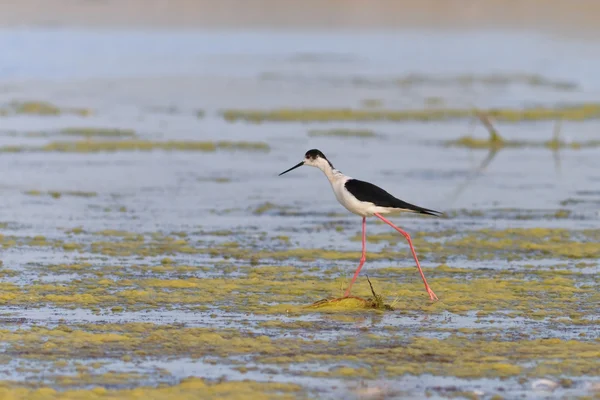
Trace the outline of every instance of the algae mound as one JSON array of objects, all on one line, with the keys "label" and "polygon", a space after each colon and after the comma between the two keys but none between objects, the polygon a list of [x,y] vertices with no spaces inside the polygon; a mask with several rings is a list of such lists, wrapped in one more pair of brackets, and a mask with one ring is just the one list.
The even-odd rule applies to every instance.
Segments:
[{"label": "algae mound", "polygon": [[132,140],[110,141],[98,141],[94,140],[78,141],[55,141],[39,147],[29,146],[8,146],[0,147],[0,151],[5,152],[54,152],[77,153],[113,152],[140,151],[152,151],[156,150],[173,151],[187,151],[210,152],[221,150],[254,151],[270,151],[269,144],[262,142],[251,142],[243,141],[239,142],[227,141],[219,141],[215,142],[205,141],[167,141],[163,142],[144,140]]}]

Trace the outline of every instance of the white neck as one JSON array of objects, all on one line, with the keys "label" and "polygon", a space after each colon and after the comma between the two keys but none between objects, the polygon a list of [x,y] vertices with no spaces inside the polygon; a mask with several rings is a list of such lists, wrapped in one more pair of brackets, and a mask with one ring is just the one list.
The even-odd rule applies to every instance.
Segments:
[{"label": "white neck", "polygon": [[326,160],[322,160],[322,162],[317,163],[316,167],[323,171],[326,176],[330,182],[332,182],[344,176],[341,171],[338,170],[332,167]]}]

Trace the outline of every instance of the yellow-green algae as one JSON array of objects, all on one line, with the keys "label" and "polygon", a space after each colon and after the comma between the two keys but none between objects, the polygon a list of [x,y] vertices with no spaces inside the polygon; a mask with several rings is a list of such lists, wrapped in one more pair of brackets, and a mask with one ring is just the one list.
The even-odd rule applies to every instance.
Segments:
[{"label": "yellow-green algae", "polygon": [[210,177],[208,178],[198,178],[198,181],[205,182],[224,183],[231,183],[233,180],[231,178],[227,177]]},{"label": "yellow-green algae", "polygon": [[552,79],[538,74],[522,73],[465,74],[434,74],[410,73],[403,76],[387,78],[382,78],[370,76],[359,76],[343,77],[330,75],[326,76],[311,77],[294,74],[286,74],[271,72],[261,73],[261,79],[276,80],[300,80],[304,82],[310,80],[322,83],[348,84],[359,86],[395,88],[394,87],[408,88],[418,86],[444,86],[469,88],[475,86],[500,87],[510,85],[521,85],[536,88],[547,88],[559,91],[569,91],[576,90],[579,86],[577,82],[565,80]]},{"label": "yellow-green algae", "polygon": [[23,193],[30,196],[49,196],[55,198],[60,198],[64,196],[81,197],[95,197],[98,195],[96,192],[78,191],[50,191],[28,190]]},{"label": "yellow-green algae", "polygon": [[[566,230],[540,228],[536,229],[510,229],[497,231],[487,230],[459,232],[447,229],[448,238],[443,241],[427,240],[431,238],[443,238],[439,234],[415,232],[414,242],[420,254],[440,259],[459,256],[474,260],[501,258],[514,260],[523,259],[539,259],[551,257],[571,259],[594,258],[600,257],[600,242],[594,241],[599,235],[599,230],[570,231]],[[256,249],[239,246],[215,245],[208,247],[197,247],[187,240],[164,237],[158,237],[153,240],[139,239],[123,242],[93,241],[90,248],[91,252],[114,256],[129,256],[133,255],[150,256],[163,253],[204,254],[242,259],[247,259],[252,256],[262,259],[272,259],[276,260],[297,259],[302,261],[325,260],[356,260],[361,257],[359,251],[344,251],[319,248],[292,248],[277,250]],[[404,249],[387,247],[377,252],[369,253],[367,257],[373,260],[397,260],[406,259],[408,253]],[[398,235],[392,234],[373,234],[366,239],[372,242],[387,241],[404,245],[404,239]],[[355,235],[354,240],[360,239]]]},{"label": "yellow-green algae", "polygon": [[[347,121],[440,121],[473,118],[473,108],[437,108],[429,107],[425,109],[396,110],[339,108],[317,108],[258,110],[231,109],[222,111],[223,118],[229,122],[244,121],[257,123],[264,122],[314,122]],[[507,122],[537,121],[550,120],[563,120],[578,121],[600,118],[600,103],[585,103],[567,106],[551,107],[540,106],[520,109],[514,108],[495,108],[481,111],[498,121]]]},{"label": "yellow-green algae", "polygon": [[[584,342],[575,340],[547,339],[522,340],[482,339],[458,334],[449,336],[444,339],[417,337],[410,339],[371,336],[367,347],[355,339],[340,340],[331,348],[305,352],[300,354],[277,356],[266,355],[259,358],[261,362],[278,364],[355,362],[369,367],[365,369],[348,370],[345,375],[349,377],[375,378],[382,375],[391,378],[407,374],[416,375],[429,374],[471,379],[484,377],[495,378],[506,378],[518,376],[559,376],[563,374],[569,376],[598,375],[595,363],[600,354],[597,342]],[[320,376],[320,372],[309,375]]]},{"label": "yellow-green algae", "polygon": [[535,87],[545,87],[552,88],[563,91],[566,90],[574,90],[578,87],[577,83],[571,81],[551,79],[537,74],[517,73],[474,74],[442,75],[431,75],[425,74],[413,73],[403,77],[396,79],[396,83],[401,86],[409,86],[421,84],[448,85],[470,86],[477,85],[482,85],[493,86],[519,84]]},{"label": "yellow-green algae", "polygon": [[[490,115],[480,110],[475,109],[474,114],[482,123],[488,131],[489,135],[487,139],[477,138],[469,135],[461,137],[455,140],[446,141],[446,145],[456,147],[461,147],[473,149],[488,149],[494,152],[505,148],[542,147],[552,150],[557,150],[565,148],[574,149],[600,147],[600,140],[590,140],[582,142],[571,141],[567,142],[560,140],[560,128],[563,120],[559,119],[556,122],[552,139],[545,141],[507,140],[502,137],[493,125],[490,119]],[[489,153],[493,156],[494,153]]]},{"label": "yellow-green algae", "polygon": [[[116,386],[131,386],[142,380],[150,378],[147,375],[133,372],[125,373],[110,372],[102,373],[93,373],[91,367],[83,365],[78,365],[76,369],[78,373],[75,375],[58,375],[55,379],[57,388],[58,387],[109,386],[115,387]],[[99,387],[95,390],[103,390]],[[47,350],[51,348],[49,345]]]},{"label": "yellow-green algae", "polygon": [[27,399],[42,400],[86,400],[95,399],[118,400],[148,399],[157,400],[169,400],[176,399],[180,400],[213,399],[296,399],[302,390],[299,385],[286,383],[243,381],[229,381],[211,382],[198,378],[186,378],[176,385],[170,386],[148,387],[139,387],[131,389],[107,389],[101,386],[90,389],[79,389],[63,391],[59,391],[51,387],[43,387],[34,389],[19,387],[17,383],[5,382],[0,382],[0,398],[7,400],[23,400]]},{"label": "yellow-green algae", "polygon": [[[446,256],[461,255],[470,259],[491,259],[497,257],[506,257],[510,259],[536,259],[548,257],[577,259],[584,258],[600,258],[600,229],[571,230],[560,228],[510,228],[498,230],[486,229],[466,231],[444,230],[433,232],[416,232],[413,236],[415,245],[421,254],[433,253]],[[404,238],[394,233],[367,235],[367,241],[375,243],[383,241],[392,243],[405,242]],[[435,238],[445,238],[441,243],[429,239]],[[356,235],[352,239],[360,242],[360,237]]]},{"label": "yellow-green algae", "polygon": [[308,133],[309,136],[314,137],[348,137],[367,138],[376,137],[377,135],[374,131],[366,129],[347,129],[339,128],[337,129],[326,129],[328,130],[318,129],[310,130]]},{"label": "yellow-green algae", "polygon": [[383,106],[384,104],[383,100],[379,99],[365,99],[361,101],[361,105],[366,108],[379,108]]},{"label": "yellow-green algae", "polygon": [[135,131],[131,129],[101,128],[88,127],[73,127],[69,128],[61,129],[60,133],[66,135],[88,137],[88,138],[95,137],[136,137]]},{"label": "yellow-green algae", "polygon": [[[452,229],[428,232],[411,232],[415,246],[423,259],[432,259],[443,261],[452,257],[473,260],[520,260],[563,259],[567,260],[596,259],[600,257],[600,229],[571,230],[558,228],[510,228],[498,230],[486,229],[461,231]],[[265,249],[259,241],[254,245],[243,245],[236,241],[206,245],[188,237],[158,233],[145,233],[104,231],[90,234],[93,236],[85,243],[76,243],[77,247],[89,252],[110,256],[163,256],[177,254],[203,254],[209,256],[248,260],[299,260],[305,262],[320,260],[356,260],[360,258],[359,245],[356,251],[345,251],[322,248],[300,248],[289,245],[287,241],[276,240],[285,245],[274,249]],[[367,253],[367,260],[402,260],[406,263],[410,263],[404,238],[393,232],[368,235],[366,240],[373,243],[386,242],[390,244],[377,252]],[[0,246],[5,249],[20,246],[40,246],[57,248],[69,245],[68,241],[55,239],[47,240],[42,237],[22,237],[6,235],[0,235]],[[229,231],[206,233],[215,236],[228,236],[234,234]],[[267,204],[256,209],[257,214],[266,213],[271,207]],[[125,238],[125,240],[114,240],[113,236]],[[360,237],[356,235],[351,238],[360,242]]]},{"label": "yellow-green algae", "polygon": [[546,141],[532,141],[510,140],[495,140],[492,138],[476,138],[472,136],[464,136],[454,140],[445,142],[448,146],[459,147],[474,149],[494,149],[511,148],[538,147],[547,148],[552,150],[565,148],[576,150],[584,148],[591,148],[600,147],[600,140],[574,141],[566,142],[554,139]]},{"label": "yellow-green algae", "polygon": [[424,99],[424,102],[427,106],[436,107],[442,106],[445,102],[445,101],[442,97],[434,96],[429,96]]},{"label": "yellow-green algae", "polygon": [[[34,275],[34,280],[0,282],[0,305],[9,308],[33,308],[82,309],[105,315],[117,313],[122,320],[135,320],[134,312],[156,311],[177,320],[179,311],[192,311],[198,320],[209,319],[205,326],[188,326],[184,324],[140,322],[120,323],[78,323],[57,320],[59,325],[21,324],[0,327],[0,343],[6,356],[49,361],[103,358],[122,360],[129,365],[150,359],[180,357],[231,365],[243,372],[249,363],[264,368],[295,366],[297,375],[346,379],[397,379],[407,374],[483,378],[597,376],[597,360],[600,355],[597,306],[600,302],[600,276],[578,272],[567,263],[552,271],[544,268],[505,269],[505,260],[498,260],[499,270],[461,268],[460,261],[424,270],[440,301],[431,304],[407,252],[398,252],[405,266],[370,269],[368,263],[353,288],[353,295],[364,298],[373,295],[365,271],[382,299],[391,300],[394,310],[383,313],[362,309],[323,309],[306,307],[325,296],[342,296],[355,266],[341,268],[334,263],[280,263],[272,265],[248,265],[249,256],[259,252],[227,238],[238,231],[202,232],[201,239],[211,236],[227,241],[219,245],[198,242],[193,233],[127,232],[119,229],[88,232],[80,227],[66,232],[82,249],[153,256],[150,262],[135,258],[119,265],[117,258],[100,264],[92,260],[61,264],[37,263],[13,270],[17,277]],[[524,230],[480,230],[471,232],[488,241],[527,237],[534,242],[546,240],[567,243],[580,239],[595,240],[598,230],[557,230],[540,228]],[[65,366],[57,363],[52,388],[78,386],[78,380],[100,386],[105,397],[113,391],[103,387],[120,382],[128,385],[145,378],[79,369],[75,378],[66,375]],[[64,246],[70,243],[41,236],[24,237],[1,236],[1,246]],[[214,262],[198,256],[193,265],[178,264],[172,253],[212,254],[218,255],[236,254],[243,262]],[[445,236],[460,236],[460,231],[417,233],[414,238],[425,246]],[[452,318],[470,318],[480,324],[457,327]],[[377,319],[391,316],[418,319],[418,323],[405,325],[398,319]],[[73,276],[69,281],[44,281],[45,277]],[[235,322],[228,326],[218,322],[221,315]],[[338,330],[351,329],[352,335],[331,335]],[[319,255],[309,256],[311,249],[302,249],[305,258],[321,259]],[[291,249],[281,251],[282,258],[297,254]],[[315,363],[330,369],[301,368]],[[349,259],[360,254],[337,252]],[[299,392],[282,392],[295,397]],[[375,240],[388,240],[375,235]]]},{"label": "yellow-green algae", "polygon": [[252,212],[256,215],[261,215],[266,213],[270,211],[276,210],[279,212],[283,212],[289,209],[291,207],[277,205],[273,203],[269,202],[265,202],[256,207]]},{"label": "yellow-green algae", "polygon": [[[7,306],[27,305],[31,307],[52,305],[67,308],[108,309],[116,306],[131,311],[167,307],[185,309],[193,309],[209,306],[232,309],[232,298],[243,297],[243,302],[235,306],[235,311],[262,314],[286,312],[301,313],[304,306],[330,295],[342,297],[352,270],[322,269],[316,273],[303,267],[263,266],[235,266],[206,268],[166,263],[150,266],[132,264],[126,268],[121,265],[94,266],[91,262],[74,264],[46,265],[37,270],[40,276],[51,274],[79,274],[79,280],[57,284],[36,282],[23,285],[0,283],[0,304]],[[600,277],[569,270],[542,270],[531,268],[520,271],[509,270],[485,271],[439,265],[436,269],[425,268],[425,274],[440,300],[434,304],[429,302],[415,267],[376,269],[368,273],[383,298],[393,299],[392,307],[405,313],[420,313],[437,314],[448,312],[459,314],[477,312],[478,316],[493,315],[542,319],[551,318],[557,323],[596,324],[600,322],[586,317],[594,315],[600,296],[598,289]],[[353,288],[353,295],[364,298],[373,294],[362,275]],[[230,273],[214,276],[210,273],[214,268]],[[203,273],[203,278],[189,277],[190,273],[194,274]]]},{"label": "yellow-green algae", "polygon": [[74,114],[82,116],[87,116],[92,114],[91,110],[84,108],[66,108],[60,107],[48,102],[42,101],[25,101],[21,102],[14,102],[10,104],[6,113],[37,115],[45,116],[67,114]]},{"label": "yellow-green algae", "polygon": [[218,141],[214,142],[204,141],[168,141],[162,142],[156,141],[127,139],[129,140],[111,141],[99,141],[91,140],[70,142],[64,141],[60,141],[52,142],[40,147],[28,146],[6,146],[0,147],[0,151],[7,152],[58,152],[81,153],[107,152],[130,151],[151,151],[155,150],[176,151],[188,151],[211,152],[219,150],[267,151],[270,149],[269,144],[262,142],[252,142],[242,141],[238,142],[228,141]]},{"label": "yellow-green algae", "polygon": [[311,308],[318,309],[321,311],[326,310],[346,310],[344,311],[367,309],[384,310],[393,311],[393,307],[384,303],[383,297],[375,292],[372,283],[368,277],[367,278],[373,297],[366,299],[354,296],[350,296],[338,298],[329,298],[318,301],[307,307]]},{"label": "yellow-green algae", "polygon": [[[414,335],[407,337],[405,329],[383,335],[364,332],[360,336],[340,337],[333,344],[327,340],[261,335],[234,328],[202,328],[146,323],[109,324],[60,325],[54,328],[38,327],[0,330],[0,341],[4,344],[7,354],[25,354],[32,358],[46,360],[61,360],[74,358],[119,357],[126,353],[135,358],[184,356],[194,359],[210,356],[222,360],[238,356],[256,363],[283,366],[304,363],[322,363],[326,364],[357,363],[367,368],[350,369],[340,375],[350,378],[354,377],[371,378],[382,376],[393,378],[407,374],[418,375],[427,374],[465,378],[530,376],[598,376],[596,360],[600,357],[600,348],[597,340],[565,340],[558,338],[516,338],[496,332],[486,335],[484,327],[475,333],[467,332],[449,333],[443,338],[433,338]],[[317,335],[324,329],[314,324],[309,331]],[[308,369],[301,375],[320,376]]]},{"label": "yellow-green algae", "polygon": [[[11,280],[0,282],[0,306],[12,312],[47,313],[58,316],[50,322],[4,319],[0,329],[1,363],[15,359],[54,363],[54,372],[44,375],[54,390],[71,392],[82,385],[96,385],[105,397],[117,386],[133,387],[151,379],[161,382],[157,372],[146,370],[138,374],[109,372],[79,365],[75,375],[68,360],[119,360],[129,371],[148,361],[182,358],[228,366],[242,373],[256,367],[258,373],[293,375],[352,381],[360,379],[401,379],[407,374],[473,378],[527,379],[596,376],[600,336],[597,307],[600,302],[600,276],[579,270],[579,245],[591,246],[583,254],[594,254],[600,235],[597,229],[475,229],[464,231],[449,229],[413,233],[418,252],[431,265],[431,258],[448,259],[448,263],[424,271],[440,301],[431,304],[401,236],[392,232],[369,235],[369,240],[388,244],[379,252],[368,253],[365,268],[353,288],[353,295],[366,299],[374,295],[366,278],[367,273],[382,301],[390,302],[395,311],[380,312],[363,308],[316,308],[306,307],[324,297],[342,297],[359,257],[359,242],[355,252],[295,247],[286,231],[271,235],[238,229],[164,232],[132,232],[120,229],[94,231],[82,226],[63,231],[65,237],[0,235],[2,250],[38,247],[37,251],[62,254],[67,250],[78,260],[62,263],[36,262],[23,266],[6,261],[0,272],[10,272]],[[83,311],[132,323],[75,323],[69,316]],[[464,259],[487,260],[488,270],[466,261],[471,268],[463,268]],[[505,261],[509,257],[520,257],[529,264],[514,268]],[[152,313],[161,315],[161,323],[138,322]],[[191,324],[176,323],[185,312],[193,316]],[[372,269],[369,260],[394,260]],[[194,254],[193,263],[179,263],[185,254]],[[552,266],[536,263],[539,258],[552,260]],[[295,397],[303,393],[294,391],[282,393]],[[266,213],[274,206],[262,204]],[[593,257],[585,263],[596,267]]]}]

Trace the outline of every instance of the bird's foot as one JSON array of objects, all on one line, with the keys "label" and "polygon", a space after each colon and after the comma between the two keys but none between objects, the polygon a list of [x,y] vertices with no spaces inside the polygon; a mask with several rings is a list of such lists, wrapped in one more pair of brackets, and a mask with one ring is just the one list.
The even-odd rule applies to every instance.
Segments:
[{"label": "bird's foot", "polygon": [[430,297],[431,301],[435,301],[439,300],[438,298],[429,286],[427,286],[426,290],[428,293]]}]

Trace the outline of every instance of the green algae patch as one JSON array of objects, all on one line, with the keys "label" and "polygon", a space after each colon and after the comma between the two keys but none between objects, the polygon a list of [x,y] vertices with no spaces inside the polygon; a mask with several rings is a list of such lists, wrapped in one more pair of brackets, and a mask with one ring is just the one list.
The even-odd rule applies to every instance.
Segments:
[{"label": "green algae patch", "polygon": [[[497,260],[502,263],[513,260],[528,260],[532,262],[545,259],[586,261],[600,257],[600,229],[573,230],[550,228],[512,228],[499,230],[488,229],[460,231],[450,229],[430,232],[414,232],[412,236],[419,255],[425,260],[445,262],[449,259],[462,260]],[[106,256],[168,257],[177,254],[200,254],[208,257],[243,260],[253,260],[254,265],[263,260],[305,262],[324,260],[331,262],[343,260],[356,260],[360,258],[360,251],[345,251],[320,248],[303,248],[293,247],[288,240],[276,236],[249,241],[235,239],[208,245],[202,244],[188,237],[158,233],[147,233],[107,231],[92,233],[82,246],[85,251]],[[370,234],[366,238],[371,243],[388,243],[380,251],[367,253],[367,260],[388,260],[396,262],[400,260],[407,264],[411,263],[407,255],[407,246],[403,237],[394,233]],[[0,237],[0,246],[6,248],[26,246],[62,247],[66,242],[62,240],[40,240],[34,237],[19,237],[7,235]],[[252,211],[258,216],[280,210],[270,203],[265,203]],[[232,231],[202,233],[218,237],[236,235]],[[267,239],[279,245],[265,249],[262,243]],[[351,240],[360,241],[360,235],[355,235]],[[123,237],[127,240],[115,240],[114,237]]]},{"label": "green algae patch", "polygon": [[40,147],[22,146],[8,146],[0,147],[0,151],[7,152],[55,152],[78,153],[115,152],[140,151],[153,151],[157,150],[170,151],[185,151],[212,152],[220,150],[251,151],[261,151],[265,152],[270,150],[269,145],[263,142],[245,142],[219,141],[215,142],[193,141],[171,141],[159,142],[144,140],[97,141],[93,140],[71,142],[61,141],[52,142]]},{"label": "green algae patch", "polygon": [[446,145],[452,147],[459,147],[473,149],[490,149],[489,162],[496,152],[504,148],[515,148],[538,147],[547,148],[554,151],[561,149],[578,149],[600,147],[600,140],[592,140],[581,142],[572,141],[568,142],[560,140],[560,128],[562,123],[562,119],[558,119],[555,125],[553,137],[547,141],[534,141],[508,140],[503,138],[492,124],[488,113],[475,109],[474,114],[488,130],[489,134],[488,138],[476,138],[472,136],[464,136],[454,140],[447,141]]},{"label": "green algae patch", "polygon": [[403,87],[420,85],[451,86],[467,87],[478,86],[493,86],[520,85],[538,88],[550,88],[562,91],[570,91],[578,89],[577,83],[571,81],[551,79],[538,74],[516,73],[474,74],[442,75],[433,75],[413,73],[406,76],[396,79],[396,84]]},{"label": "green algae patch", "polygon": [[95,137],[106,137],[110,138],[115,137],[124,137],[131,138],[137,136],[135,131],[131,129],[102,128],[86,127],[73,127],[71,128],[66,128],[61,130],[60,133],[64,135],[75,136],[79,136],[88,138]]},{"label": "green algae patch", "polygon": [[[493,89],[503,88],[507,86],[522,86],[537,89],[544,88],[562,92],[578,90],[579,84],[573,81],[549,78],[539,74],[521,73],[466,74],[435,74],[413,73],[395,77],[378,77],[361,75],[345,77],[335,75],[315,76],[269,72],[261,73],[261,79],[282,81],[309,82],[372,88],[376,87],[390,89],[400,88],[405,89],[416,87],[448,87],[458,89],[468,89],[483,87]],[[377,99],[365,99],[365,103],[371,101],[378,102],[382,101]]]},{"label": "green algae patch", "polygon": [[257,353],[268,355],[277,355],[284,348],[297,352],[311,342],[290,338],[272,338],[251,333],[247,331],[239,332],[235,329],[185,327],[180,324],[168,325],[158,325],[138,322],[122,324],[102,324],[60,325],[54,328],[34,327],[12,331],[0,329],[0,340],[7,345],[6,354],[28,354],[52,360],[59,360],[77,358],[87,358],[108,357],[121,359],[125,354],[139,357],[182,356],[197,358],[209,355],[216,357],[229,357],[235,355],[249,355]]},{"label": "green algae patch", "polygon": [[[512,228],[499,230],[484,229],[463,231],[447,230],[413,233],[413,240],[419,254],[423,259],[445,262],[449,259],[465,260],[497,260],[504,263],[508,260],[528,260],[532,262],[546,259],[583,261],[600,257],[600,229],[573,230],[550,228]],[[106,256],[168,257],[175,254],[201,254],[209,257],[244,260],[253,260],[258,263],[262,260],[307,262],[321,260],[332,262],[343,260],[356,260],[360,258],[360,251],[345,251],[320,248],[295,248],[287,240],[274,236],[267,239],[280,245],[267,249],[262,246],[263,240],[249,242],[237,239],[208,245],[198,243],[188,237],[155,233],[144,234],[131,232],[106,231],[93,233],[82,246],[86,251]],[[410,263],[404,238],[394,233],[370,234],[366,238],[371,243],[389,243],[379,251],[367,253],[367,260],[386,260]],[[32,246],[62,247],[66,241],[52,239],[41,241],[32,237],[18,237],[7,235],[0,237],[0,246],[7,248],[27,245]],[[268,202],[253,210],[257,216],[279,210]],[[202,233],[218,237],[236,235],[232,231]],[[360,235],[355,235],[351,240],[360,241]],[[114,240],[113,236],[126,238],[126,240]]]},{"label": "green algae patch", "polygon": [[91,110],[83,108],[63,108],[48,102],[40,101],[26,101],[22,102],[14,102],[9,105],[8,109],[8,113],[33,115],[50,116],[54,116],[64,114],[73,114],[83,116],[88,116],[92,114]]},{"label": "green algae patch", "polygon": [[[33,389],[19,386],[14,382],[0,382],[0,398],[10,400],[32,399],[41,400],[75,400],[96,399],[119,400],[131,400],[143,398],[158,400],[178,399],[183,400],[194,400],[200,397],[204,399],[297,399],[302,390],[299,385],[287,383],[245,381],[229,381],[221,380],[217,382],[212,382],[199,378],[191,377],[183,380],[178,384],[170,386],[163,385],[156,387],[148,387],[142,386],[131,389],[110,389],[100,386],[89,389],[78,389],[59,391],[51,387],[42,387]],[[107,383],[108,387],[112,386]]]},{"label": "green algae patch", "polygon": [[[208,306],[227,310],[231,305],[231,295],[241,300],[235,303],[235,311],[271,315],[289,312],[303,312],[295,305],[311,303],[330,294],[342,295],[345,287],[342,281],[351,272],[338,269],[322,270],[317,274],[301,267],[216,265],[210,269],[174,264],[170,261],[151,266],[133,265],[126,267],[115,265],[98,266],[88,263],[51,265],[36,269],[41,276],[49,274],[79,274],[78,280],[59,284],[33,283],[22,287],[10,284],[4,286],[0,297],[5,305],[37,307],[54,305],[58,307],[108,310],[117,307],[124,311],[139,311],[166,307],[170,309],[191,310]],[[391,307],[408,315],[453,313],[460,316],[476,311],[478,317],[497,316],[523,317],[536,320],[556,319],[557,323],[595,324],[585,315],[594,315],[594,307],[600,299],[598,290],[600,278],[566,270],[480,271],[443,265],[434,269],[425,268],[425,273],[431,286],[441,300],[434,303],[430,302],[414,267],[396,268],[369,271],[369,280],[360,276],[352,291],[358,299],[332,301],[328,297],[312,308],[365,308],[390,311]],[[368,284],[370,279],[387,296],[394,296],[390,307],[383,302],[383,296],[374,295]],[[189,277],[189,273],[202,274],[202,278]]]},{"label": "green algae patch", "polygon": [[383,100],[379,99],[367,98],[369,99],[363,99],[361,102],[362,107],[367,108],[378,108],[383,107],[384,103]]},{"label": "green algae patch", "polygon": [[424,104],[431,107],[440,107],[444,105],[445,101],[442,97],[434,96],[429,96],[424,99]]},{"label": "green algae patch", "polygon": [[[137,322],[121,324],[109,323],[68,325],[60,325],[54,328],[35,326],[13,330],[0,330],[0,340],[4,345],[6,355],[18,355],[51,360],[105,357],[121,359],[125,355],[131,355],[131,360],[150,357],[181,357],[201,358],[212,357],[221,360],[244,355],[242,366],[248,362],[283,366],[305,363],[320,363],[328,366],[360,362],[361,367],[337,375],[344,377],[366,377],[371,374],[393,378],[408,374],[418,375],[453,376],[467,379],[549,375],[585,376],[597,374],[596,362],[600,354],[596,341],[584,340],[565,340],[557,338],[527,338],[522,330],[490,331],[484,327],[472,332],[465,330],[436,338],[422,336],[411,331],[416,327],[404,327],[391,324],[387,334],[373,333],[364,330],[359,337],[338,337],[334,343],[328,340],[306,339],[277,335],[273,337],[234,328],[202,328]],[[81,378],[97,384],[115,384],[140,378],[127,374],[92,374],[86,369],[81,371]],[[301,326],[317,336],[331,328],[322,324],[305,324]],[[328,322],[352,323],[356,320],[353,314],[328,316]],[[62,386],[77,386],[77,379],[59,378]],[[286,332],[285,324],[269,324],[269,328]],[[312,370],[308,369],[303,373],[311,377]]]},{"label": "green algae patch", "polygon": [[372,298],[365,299],[358,297],[351,296],[347,297],[324,299],[316,302],[306,307],[309,308],[316,309],[320,311],[348,311],[369,309],[380,310],[393,311],[392,307],[377,300]]},{"label": "green algae patch", "polygon": [[[67,319],[45,326],[39,323],[24,324],[20,321],[0,329],[0,343],[6,356],[49,361],[103,359],[123,360],[129,366],[152,359],[187,358],[231,366],[244,373],[253,364],[260,372],[266,368],[294,368],[294,376],[323,377],[332,375],[342,380],[383,378],[396,379],[409,374],[459,377],[464,379],[580,376],[597,375],[599,323],[594,317],[600,297],[600,277],[571,270],[566,266],[556,271],[532,268],[523,271],[462,268],[446,264],[424,270],[430,284],[441,300],[431,304],[414,266],[374,269],[359,277],[353,288],[354,298],[322,301],[320,307],[301,306],[332,293],[342,295],[345,279],[353,272],[330,264],[315,271],[294,264],[257,265],[235,262],[206,262],[206,268],[178,263],[163,252],[161,259],[147,265],[137,258],[127,265],[87,263],[28,265],[28,272],[41,278],[74,274],[73,280],[60,282],[0,283],[0,304],[4,307],[58,307],[57,312],[72,309],[86,309],[105,316],[117,313],[122,323],[101,322],[93,323],[71,322]],[[157,372],[141,372],[139,376],[91,372],[89,368],[78,371],[82,381],[99,386],[134,385]],[[185,242],[188,236],[175,234],[167,239],[162,235],[108,230],[94,233],[124,243],[151,242],[150,237],[169,243]],[[142,322],[149,310],[179,320],[180,311],[194,312],[193,323]],[[50,379],[63,388],[77,386],[77,379],[69,378],[65,372],[67,366],[56,365],[57,371]],[[394,298],[394,310],[379,313],[384,295],[374,294],[373,286],[381,293]],[[51,239],[37,237],[30,239],[51,244]],[[530,231],[531,236],[543,236],[546,231]]]},{"label": "green algae patch", "polygon": [[[433,232],[417,232],[412,236],[419,254],[433,254],[444,257],[459,256],[472,260],[493,259],[523,260],[528,259],[532,260],[548,258],[561,259],[583,259],[588,258],[595,259],[600,257],[600,229],[571,230],[560,228],[511,228],[495,230],[491,229],[469,230],[464,231],[448,230]],[[404,243],[404,238],[394,233],[384,233],[367,235],[367,241],[374,243],[387,242],[391,244]],[[351,240],[361,241],[360,235],[354,235]],[[386,252],[381,252],[373,257],[380,257]],[[367,260],[372,255],[367,254]]]},{"label": "green algae patch", "polygon": [[[103,387],[132,386],[138,382],[149,379],[148,375],[131,372],[129,373],[120,372],[92,373],[86,367],[80,366],[77,369],[79,373],[75,375],[60,375],[55,378],[57,386],[65,388],[78,387],[95,387],[90,391],[96,394],[107,394],[107,390]],[[48,349],[52,348],[51,344]]]},{"label": "green algae patch", "polygon": [[[452,376],[465,379],[488,378],[499,378],[503,379],[521,376],[537,376],[538,370],[530,365],[534,359],[533,364],[558,361],[564,369],[562,373],[568,376],[597,375],[594,371],[594,357],[598,357],[598,351],[591,350],[597,345],[591,342],[571,341],[564,341],[556,339],[543,339],[507,341],[451,335],[443,339],[420,337],[405,340],[398,335],[386,336],[368,335],[368,345],[364,345],[365,337],[359,341],[348,339],[339,341],[328,349],[305,353],[301,355],[282,357],[265,356],[260,358],[265,363],[273,362],[291,365],[297,362],[316,362],[343,363],[355,361],[366,367],[365,372],[348,371],[349,377],[362,376],[372,372],[375,376],[385,376],[391,379],[407,374],[416,375],[430,374],[436,376]],[[581,357],[581,363],[576,361],[577,356]]]},{"label": "green algae patch", "polygon": [[233,179],[228,177],[208,177],[206,178],[198,178],[198,181],[201,182],[210,182],[222,184],[226,183],[230,183],[233,182]]},{"label": "green algae patch", "polygon": [[371,281],[367,276],[366,278],[369,284],[371,292],[373,297],[366,299],[354,296],[350,296],[338,298],[323,299],[307,306],[309,308],[318,309],[322,311],[346,311],[366,309],[372,309],[384,311],[393,311],[394,309],[389,305],[384,303],[383,297],[375,292]]},{"label": "green algae patch", "polygon": [[31,196],[49,196],[56,199],[60,198],[64,196],[75,197],[82,197],[87,198],[99,196],[97,192],[77,191],[49,191],[29,190],[29,191],[22,192],[26,195]]},{"label": "green algae patch", "polygon": [[445,145],[452,147],[459,147],[473,149],[491,149],[514,148],[547,148],[552,150],[559,149],[569,149],[576,150],[584,148],[593,148],[600,147],[600,140],[578,141],[565,142],[560,140],[536,141],[503,140],[499,141],[492,138],[478,138],[471,136],[464,136],[455,140],[447,141]]},{"label": "green algae patch", "polygon": [[285,206],[279,205],[269,202],[264,202],[253,209],[252,212],[255,215],[261,215],[272,212],[275,212],[280,214],[290,210],[290,206]]},{"label": "green algae patch", "polygon": [[[298,109],[249,110],[235,109],[221,111],[225,120],[230,122],[243,121],[255,123],[268,122],[330,122],[335,121],[344,122],[389,121],[399,122],[420,121],[447,121],[473,118],[473,108],[437,108],[429,107],[425,109],[397,110],[369,109],[337,108],[323,109],[310,108]],[[560,120],[579,121],[600,118],[600,103],[585,103],[579,104],[550,107],[541,106],[521,109],[514,108],[497,108],[482,110],[488,116],[498,121],[513,123],[528,121],[537,121]]]},{"label": "green algae patch", "polygon": [[345,129],[339,128],[337,129],[317,130],[317,129],[308,131],[308,135],[312,137],[338,137],[361,138],[372,138],[378,136],[374,131],[366,129]]}]

